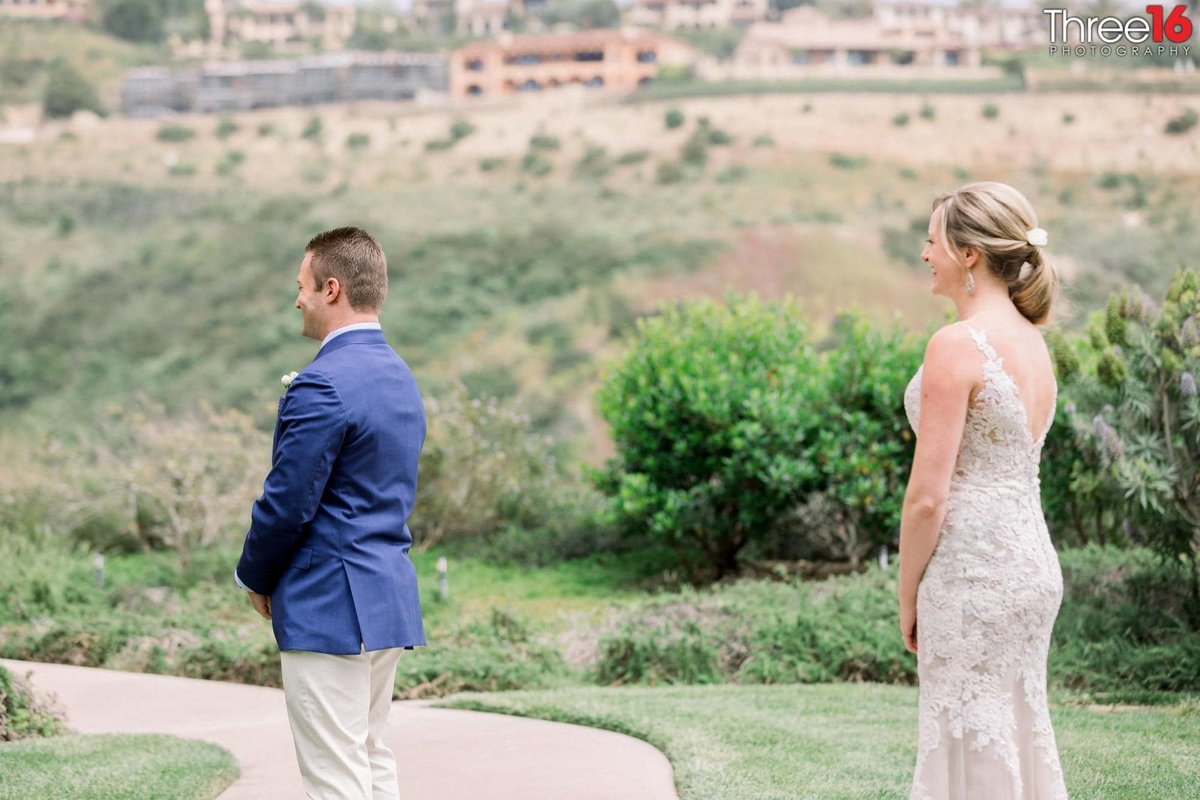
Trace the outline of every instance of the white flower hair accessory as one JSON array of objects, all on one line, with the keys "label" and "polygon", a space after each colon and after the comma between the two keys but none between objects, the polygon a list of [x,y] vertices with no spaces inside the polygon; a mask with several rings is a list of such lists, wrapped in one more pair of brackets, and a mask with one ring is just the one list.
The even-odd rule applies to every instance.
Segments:
[{"label": "white flower hair accessory", "polygon": [[1046,245],[1048,241],[1048,235],[1047,231],[1039,227],[1027,231],[1026,236],[1027,243],[1031,245],[1040,247]]},{"label": "white flower hair accessory", "polygon": [[292,371],[291,373],[285,374],[281,376],[281,382],[285,390],[287,389],[298,375],[298,372]]}]

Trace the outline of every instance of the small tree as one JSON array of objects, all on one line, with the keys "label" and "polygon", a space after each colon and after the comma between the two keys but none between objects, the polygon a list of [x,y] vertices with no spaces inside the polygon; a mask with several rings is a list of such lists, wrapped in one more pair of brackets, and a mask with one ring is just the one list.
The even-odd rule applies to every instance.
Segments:
[{"label": "small tree", "polygon": [[164,35],[162,12],[159,3],[154,0],[109,0],[102,7],[103,28],[118,38],[136,42],[157,42],[162,40]]},{"label": "small tree", "polygon": [[80,110],[89,110],[101,113],[102,109],[94,86],[78,71],[63,59],[55,59],[48,68],[48,75],[43,97],[43,109],[46,117],[67,117]]},{"label": "small tree", "polygon": [[[1161,309],[1139,292],[1127,291],[1111,297],[1101,326],[1093,324],[1090,336],[1096,382],[1109,392],[1081,397],[1074,416],[1079,439],[1100,456],[1103,477],[1121,493],[1127,523],[1134,528],[1134,538],[1143,539],[1163,558],[1186,569],[1190,580],[1192,604],[1189,613],[1193,627],[1200,628],[1200,399],[1197,395],[1197,376],[1200,372],[1200,274],[1193,269],[1176,273]],[[1112,399],[1097,408],[1097,400]]]},{"label": "small tree", "polygon": [[493,398],[470,399],[464,387],[459,384],[435,398],[427,397],[428,433],[421,459],[420,496],[410,523],[417,549],[425,550],[444,541],[462,542],[487,538],[510,526],[535,530],[557,521],[550,518],[565,513],[557,504],[565,485],[549,437],[536,435],[531,429],[531,421],[512,407]]},{"label": "small tree", "polygon": [[636,344],[609,374],[598,395],[601,412],[611,427],[619,454],[597,478],[627,532],[646,533],[691,557],[700,557],[721,577],[737,569],[739,552],[752,540],[761,539],[776,520],[818,485],[818,474],[807,452],[821,409],[811,395],[809,376],[816,362],[805,327],[792,305],[767,305],[752,299],[732,299],[727,306],[705,301],[667,310],[662,316],[639,322]]},{"label": "small tree", "polygon": [[916,442],[902,404],[905,388],[921,363],[923,349],[916,337],[907,334],[897,325],[888,330],[878,330],[853,314],[841,314],[835,322],[831,334],[832,347],[827,353],[820,368],[820,383],[827,397],[822,406],[825,420],[818,432],[813,457],[831,496],[840,508],[840,537],[852,562],[859,560],[872,545],[896,544],[899,530],[901,508]]}]

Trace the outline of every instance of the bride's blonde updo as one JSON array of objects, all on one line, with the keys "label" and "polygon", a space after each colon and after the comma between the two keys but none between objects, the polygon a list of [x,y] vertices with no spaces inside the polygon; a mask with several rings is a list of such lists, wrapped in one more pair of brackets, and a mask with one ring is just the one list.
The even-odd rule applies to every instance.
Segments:
[{"label": "bride's blonde updo", "polygon": [[1037,227],[1037,218],[1032,206],[1023,194],[1007,184],[996,182],[976,182],[935,198],[932,210],[942,209],[939,234],[946,249],[959,265],[963,263],[962,250],[969,247],[978,250],[991,273],[1006,285],[1013,303],[1022,315],[1035,324],[1041,325],[1048,320],[1059,289],[1058,271],[1044,258],[1041,247],[1028,242],[1030,232]]}]

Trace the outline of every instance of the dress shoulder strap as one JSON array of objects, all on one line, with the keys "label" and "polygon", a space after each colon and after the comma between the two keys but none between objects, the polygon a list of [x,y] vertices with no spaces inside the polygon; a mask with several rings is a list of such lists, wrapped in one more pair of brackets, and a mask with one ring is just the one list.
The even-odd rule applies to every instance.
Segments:
[{"label": "dress shoulder strap", "polygon": [[988,342],[984,331],[974,327],[964,321],[959,321],[968,331],[979,349],[985,356],[988,361],[1003,362],[994,349]]}]

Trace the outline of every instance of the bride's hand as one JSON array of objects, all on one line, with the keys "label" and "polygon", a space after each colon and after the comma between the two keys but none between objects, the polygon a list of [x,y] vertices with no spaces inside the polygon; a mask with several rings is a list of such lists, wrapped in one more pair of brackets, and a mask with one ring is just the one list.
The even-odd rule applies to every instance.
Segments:
[{"label": "bride's hand", "polygon": [[917,617],[915,605],[912,607],[901,607],[900,612],[900,627],[903,640],[908,651],[913,653],[917,653]]}]

